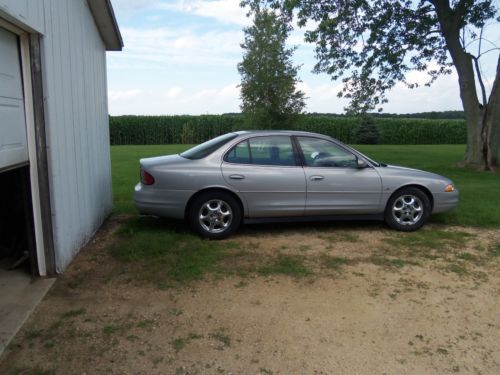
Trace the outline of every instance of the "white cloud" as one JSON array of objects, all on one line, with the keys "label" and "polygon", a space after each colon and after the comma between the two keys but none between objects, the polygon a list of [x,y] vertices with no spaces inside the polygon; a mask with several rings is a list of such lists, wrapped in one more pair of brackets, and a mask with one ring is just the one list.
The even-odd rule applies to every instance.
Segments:
[{"label": "white cloud", "polygon": [[110,100],[111,101],[115,101],[128,100],[133,99],[139,96],[142,92],[142,90],[136,89],[132,89],[130,90],[109,90],[108,92],[108,96]]},{"label": "white cloud", "polygon": [[236,83],[234,83],[224,87],[220,90],[219,95],[223,97],[239,97],[241,91],[240,90],[240,89]]},{"label": "white cloud", "polygon": [[197,65],[235,66],[241,58],[241,52],[240,43],[242,39],[242,34],[237,32],[211,30],[197,34],[196,30],[187,28],[174,30],[165,28],[125,28],[121,30],[126,45],[122,53],[109,55],[111,68],[132,67],[134,63],[140,62],[159,63],[177,63]]},{"label": "white cloud", "polygon": [[173,87],[167,91],[167,97],[173,99],[178,98],[181,96],[183,89],[179,87]]},{"label": "white cloud", "polygon": [[127,17],[132,15],[137,12],[142,10],[151,9],[158,6],[158,0],[112,0],[113,10],[119,15],[125,16]]},{"label": "white cloud", "polygon": [[178,0],[175,4],[163,2],[157,6],[162,9],[175,10],[186,13],[208,18],[212,18],[221,23],[228,24],[247,25],[251,22],[246,16],[246,10],[240,7],[238,0]]},{"label": "white cloud", "polygon": [[[132,114],[157,115],[168,114],[218,114],[226,112],[235,112],[239,111],[239,89],[236,83],[232,83],[221,87],[215,87],[196,90],[187,90],[181,87],[172,87],[164,89],[150,89],[146,90],[132,89],[120,91],[110,91],[109,96],[109,104],[111,115]],[[137,93],[137,95],[131,95],[128,93]]]},{"label": "white cloud", "polygon": [[[459,94],[458,78],[455,72],[450,75],[439,77],[431,87],[422,86],[414,89],[409,89],[402,83],[397,84],[388,94],[389,102],[384,107],[384,112],[399,113],[408,113],[434,111],[449,110],[461,110],[462,106]],[[412,78],[424,79],[424,76],[417,76]]]}]

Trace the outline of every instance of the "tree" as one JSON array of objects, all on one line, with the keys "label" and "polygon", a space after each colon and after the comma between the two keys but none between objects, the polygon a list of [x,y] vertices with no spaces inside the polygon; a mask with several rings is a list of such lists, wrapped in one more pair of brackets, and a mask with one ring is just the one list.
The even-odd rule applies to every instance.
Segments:
[{"label": "tree", "polygon": [[295,48],[286,48],[285,43],[290,31],[288,24],[278,17],[275,12],[266,8],[261,9],[258,5],[254,10],[254,21],[252,26],[244,29],[245,39],[241,46],[244,51],[242,62],[238,64],[238,70],[242,77],[241,86],[241,97],[242,101],[241,108],[246,116],[246,126],[252,128],[287,128],[295,118],[297,114],[301,113],[305,105],[303,92],[296,89],[296,85],[299,81],[297,77],[298,67],[293,65],[291,59]]},{"label": "tree", "polygon": [[353,133],[353,137],[354,143],[359,144],[378,144],[379,142],[380,134],[372,116],[365,114],[361,118],[359,125],[354,128]]},{"label": "tree", "polygon": [[[498,59],[497,67],[491,91],[488,98],[479,63],[481,57],[488,53],[498,53],[499,48],[490,41],[485,40],[483,33],[489,24],[500,22],[493,0],[274,0],[263,1],[277,11],[290,22],[296,17],[300,26],[305,26],[312,20],[313,29],[305,32],[306,41],[314,43],[317,59],[314,72],[327,72],[335,80],[341,77],[344,85],[339,95],[350,99],[349,110],[362,113],[376,108],[387,101],[385,93],[399,81],[411,88],[418,86],[406,80],[407,72],[415,70],[429,73],[428,85],[432,84],[439,75],[451,73],[453,66],[458,74],[460,94],[467,124],[467,145],[463,165],[486,169],[494,169],[499,165],[498,154],[500,142],[500,55]],[[262,0],[243,0],[242,5],[250,5],[252,10]],[[480,98],[476,86],[480,88]]]}]

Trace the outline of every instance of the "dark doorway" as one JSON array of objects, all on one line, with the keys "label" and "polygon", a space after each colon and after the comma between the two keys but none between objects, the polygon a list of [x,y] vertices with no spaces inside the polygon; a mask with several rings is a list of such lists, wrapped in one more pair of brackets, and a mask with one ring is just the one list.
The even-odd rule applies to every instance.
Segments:
[{"label": "dark doorway", "polygon": [[4,269],[20,269],[33,275],[38,275],[38,270],[36,258],[36,248],[34,232],[33,209],[32,204],[29,165],[5,171],[0,173],[0,268]]}]

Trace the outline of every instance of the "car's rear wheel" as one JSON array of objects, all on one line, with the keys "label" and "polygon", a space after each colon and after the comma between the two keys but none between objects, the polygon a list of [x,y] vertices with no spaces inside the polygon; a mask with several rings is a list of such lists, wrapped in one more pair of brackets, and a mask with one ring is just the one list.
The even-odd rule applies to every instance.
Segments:
[{"label": "car's rear wheel", "polygon": [[234,233],[240,225],[242,215],[240,206],[234,197],[227,193],[223,192],[214,191],[203,193],[192,202],[189,212],[189,221],[192,228],[198,233],[204,237],[215,239],[222,239],[227,237]]},{"label": "car's rear wheel", "polygon": [[412,187],[404,188],[392,195],[387,204],[385,215],[385,221],[391,228],[402,231],[415,231],[422,227],[430,215],[431,211],[431,206],[429,198],[422,190]]}]

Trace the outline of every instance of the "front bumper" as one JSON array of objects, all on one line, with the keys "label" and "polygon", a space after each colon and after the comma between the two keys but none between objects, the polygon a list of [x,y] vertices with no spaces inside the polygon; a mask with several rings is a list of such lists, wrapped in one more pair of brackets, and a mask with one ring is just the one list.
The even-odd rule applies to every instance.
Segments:
[{"label": "front bumper", "polygon": [[434,198],[433,213],[440,213],[450,211],[454,209],[458,205],[459,201],[459,193],[456,189],[452,192],[433,193]]}]

